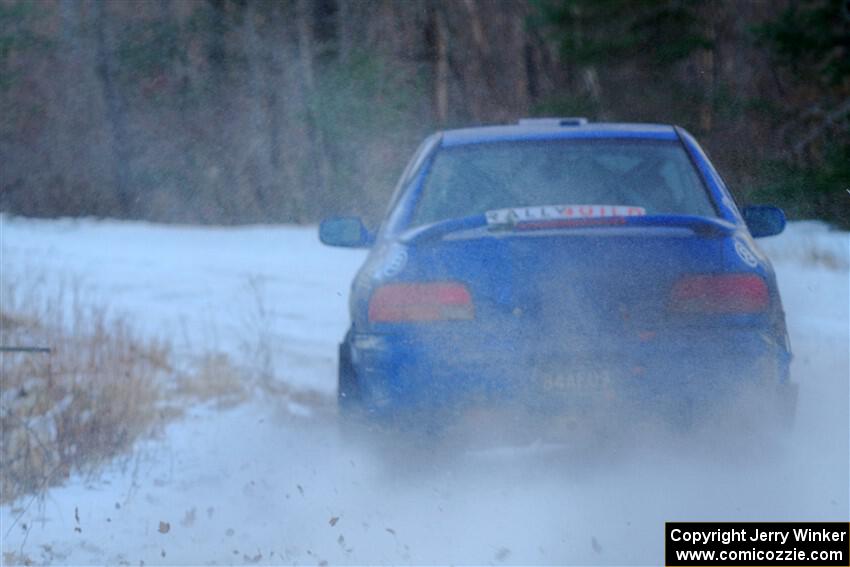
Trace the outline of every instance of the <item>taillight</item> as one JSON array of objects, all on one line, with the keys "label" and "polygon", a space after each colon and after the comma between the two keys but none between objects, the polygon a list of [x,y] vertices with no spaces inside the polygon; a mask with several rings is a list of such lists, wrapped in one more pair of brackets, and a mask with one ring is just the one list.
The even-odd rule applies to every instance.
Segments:
[{"label": "taillight", "polygon": [[678,312],[697,313],[757,313],[765,310],[769,304],[769,294],[767,286],[763,278],[752,274],[726,274],[724,275],[696,275],[683,278],[674,285],[671,294],[671,309]]},{"label": "taillight", "polygon": [[371,298],[368,311],[369,320],[375,322],[435,321],[446,320],[473,320],[474,312],[471,295],[465,285],[454,282],[435,282],[433,283],[397,283],[384,285],[376,289]]}]

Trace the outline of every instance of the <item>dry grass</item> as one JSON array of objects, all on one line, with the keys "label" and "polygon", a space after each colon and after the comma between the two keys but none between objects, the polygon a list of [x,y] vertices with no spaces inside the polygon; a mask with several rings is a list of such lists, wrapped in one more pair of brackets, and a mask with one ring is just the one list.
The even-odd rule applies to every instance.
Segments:
[{"label": "dry grass", "polygon": [[170,343],[146,338],[133,330],[130,320],[80,298],[92,295],[80,291],[79,286],[57,285],[29,274],[5,275],[0,282],[0,346],[33,346],[50,348],[50,353],[0,352],[0,504],[11,502],[24,495],[43,495],[46,489],[63,481],[73,472],[92,473],[118,456],[129,455],[136,440],[158,433],[169,422],[183,415],[187,407],[200,403],[223,410],[246,401],[257,386],[267,381],[270,367],[266,326],[256,324],[244,346],[248,354],[260,357],[261,368],[238,368],[226,355],[197,348],[198,358],[188,361],[172,353]]},{"label": "dry grass", "polygon": [[176,400],[184,400],[189,403],[196,402],[213,402],[217,408],[228,408],[239,404],[249,398],[249,393],[245,385],[244,372],[237,369],[226,355],[219,353],[210,353],[203,356],[196,363],[192,372],[181,375],[174,393]]},{"label": "dry grass", "polygon": [[0,353],[0,440],[0,503],[6,503],[22,495],[37,492],[64,479],[73,471],[90,470],[106,460],[129,450],[135,440],[154,431],[164,420],[160,409],[162,376],[172,373],[169,347],[163,343],[142,338],[133,332],[125,319],[109,315],[104,308],[84,306],[75,292],[69,299],[61,289],[47,294],[39,285],[27,287],[25,294],[4,278],[0,294],[0,344],[47,346],[51,353]]},{"label": "dry grass", "polygon": [[847,270],[850,266],[845,255],[841,255],[831,250],[824,250],[812,249],[806,257],[806,263],[815,266],[822,266],[834,271]]}]

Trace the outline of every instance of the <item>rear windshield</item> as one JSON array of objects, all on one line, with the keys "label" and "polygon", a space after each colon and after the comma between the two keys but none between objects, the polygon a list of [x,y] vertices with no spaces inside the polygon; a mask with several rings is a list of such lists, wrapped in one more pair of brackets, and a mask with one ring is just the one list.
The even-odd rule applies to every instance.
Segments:
[{"label": "rear windshield", "polygon": [[421,192],[411,223],[415,226],[507,208],[553,205],[605,205],[638,208],[645,214],[676,214],[716,217],[717,213],[697,172],[681,145],[673,141],[559,140],[488,143],[444,148],[436,156]]}]

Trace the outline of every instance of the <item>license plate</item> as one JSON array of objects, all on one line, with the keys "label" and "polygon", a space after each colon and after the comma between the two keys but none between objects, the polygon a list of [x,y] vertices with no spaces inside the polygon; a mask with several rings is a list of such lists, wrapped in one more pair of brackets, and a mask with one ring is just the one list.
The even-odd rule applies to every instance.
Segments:
[{"label": "license plate", "polygon": [[606,370],[599,370],[588,369],[579,371],[550,372],[544,375],[542,381],[543,390],[548,393],[572,394],[577,395],[600,394],[613,394],[613,382],[610,372]]}]

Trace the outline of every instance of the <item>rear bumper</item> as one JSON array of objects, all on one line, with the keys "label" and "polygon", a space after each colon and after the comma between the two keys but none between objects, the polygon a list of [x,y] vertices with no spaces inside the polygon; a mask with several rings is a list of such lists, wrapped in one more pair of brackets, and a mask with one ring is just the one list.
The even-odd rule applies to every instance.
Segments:
[{"label": "rear bumper", "polygon": [[514,337],[481,338],[448,334],[353,334],[349,338],[353,362],[364,405],[373,414],[393,414],[417,410],[436,411],[468,404],[519,404],[535,411],[556,412],[606,401],[650,407],[686,403],[708,408],[723,404],[742,389],[776,392],[778,397],[796,400],[796,390],[787,377],[791,354],[772,335],[751,329],[734,329],[708,333],[703,329],[683,329],[629,340],[618,337],[595,338],[591,340],[563,340],[553,347],[552,340],[519,340]]}]

